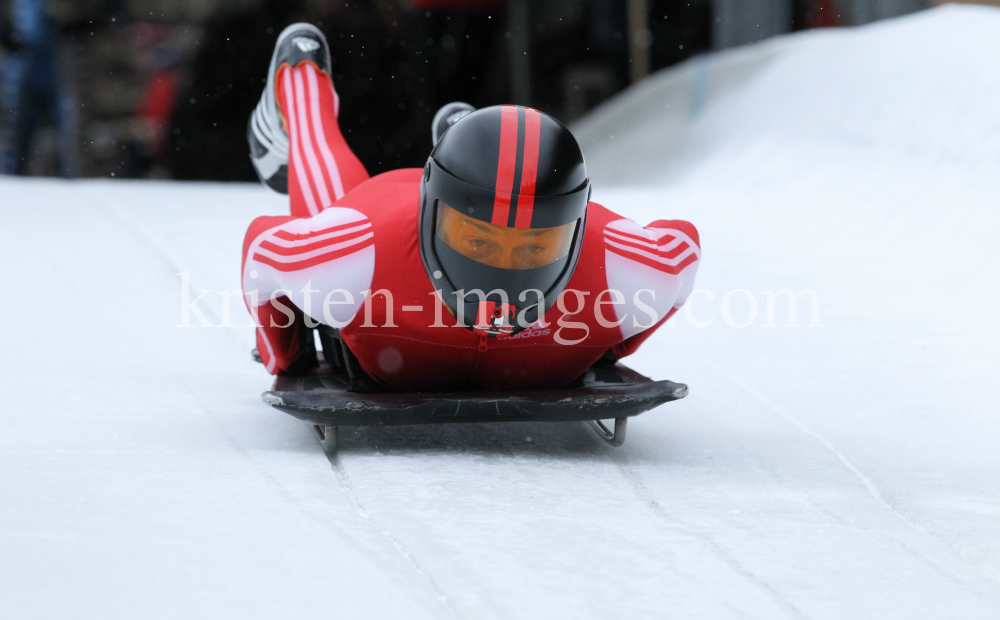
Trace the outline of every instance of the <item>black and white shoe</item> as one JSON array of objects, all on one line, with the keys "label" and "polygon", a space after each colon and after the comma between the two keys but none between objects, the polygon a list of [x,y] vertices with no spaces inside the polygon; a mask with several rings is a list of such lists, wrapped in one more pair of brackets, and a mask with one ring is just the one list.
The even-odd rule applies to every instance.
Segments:
[{"label": "black and white shoe", "polygon": [[433,144],[436,145],[442,135],[449,128],[465,116],[474,111],[476,108],[464,102],[452,102],[440,108],[436,114],[432,122],[432,136]]},{"label": "black and white shoe", "polygon": [[319,69],[329,74],[332,66],[329,48],[325,37],[317,27],[307,23],[297,23],[289,26],[280,33],[270,63],[266,85],[259,103],[249,119],[247,133],[253,166],[262,182],[279,193],[288,193],[288,162],[289,140],[282,121],[275,94],[275,80],[278,69],[286,63],[293,67],[304,61],[314,62]]}]

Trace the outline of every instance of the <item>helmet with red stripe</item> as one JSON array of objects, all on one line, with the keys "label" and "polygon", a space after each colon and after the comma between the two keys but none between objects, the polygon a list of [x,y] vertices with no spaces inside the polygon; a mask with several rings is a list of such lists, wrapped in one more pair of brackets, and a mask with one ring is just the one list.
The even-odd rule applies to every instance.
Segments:
[{"label": "helmet with red stripe", "polygon": [[572,133],[550,115],[522,106],[504,105],[481,109],[464,116],[444,132],[428,159],[421,185],[420,252],[427,274],[449,308],[464,326],[491,337],[522,331],[540,319],[565,288],[577,264],[583,240],[590,186],[582,153]]}]

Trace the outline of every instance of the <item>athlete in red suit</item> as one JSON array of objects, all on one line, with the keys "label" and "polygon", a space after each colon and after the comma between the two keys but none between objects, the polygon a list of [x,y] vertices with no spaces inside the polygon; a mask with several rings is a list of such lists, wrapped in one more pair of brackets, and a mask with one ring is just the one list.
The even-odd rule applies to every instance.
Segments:
[{"label": "athlete in red suit", "polygon": [[[370,178],[345,141],[337,124],[338,100],[328,73],[329,59],[322,33],[300,23],[286,29],[278,41],[266,91],[251,120],[250,141],[255,166],[266,184],[289,193],[291,215],[257,218],[247,231],[243,249],[242,285],[247,303],[258,322],[257,338],[260,357],[270,373],[294,372],[303,353],[312,354],[301,323],[310,319],[336,328],[367,373],[389,388],[404,391],[541,389],[565,386],[599,360],[628,356],[680,307],[691,292],[700,256],[698,232],[685,221],[659,220],[644,228],[591,201],[581,156],[575,174],[583,174],[584,184],[573,190],[580,198],[577,215],[564,224],[544,209],[554,213],[570,194],[544,195],[543,186],[560,173],[551,152],[579,152],[567,129],[538,111],[516,106],[489,107],[452,122],[425,169],[402,169]],[[446,300],[458,277],[448,274],[442,251],[471,265],[514,278],[546,271],[549,252],[563,268],[557,296],[549,296],[536,315],[518,313],[526,298],[466,306]],[[447,170],[477,165],[478,157],[488,162],[489,187],[469,185],[468,200],[477,192],[489,191],[484,215],[451,205],[462,199],[432,200],[428,193],[443,179],[455,184]],[[483,138],[466,153],[453,153],[463,135]],[[522,244],[525,236],[553,241]],[[467,307],[477,316],[455,317]],[[450,139],[452,160],[442,156]]]}]

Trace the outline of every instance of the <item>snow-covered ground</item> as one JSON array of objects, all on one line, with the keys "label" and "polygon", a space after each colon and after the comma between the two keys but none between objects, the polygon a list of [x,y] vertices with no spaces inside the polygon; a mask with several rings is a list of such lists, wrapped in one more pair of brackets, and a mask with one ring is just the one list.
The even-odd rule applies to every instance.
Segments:
[{"label": "snow-covered ground", "polygon": [[[255,215],[282,212],[282,199],[256,186],[0,180],[0,252],[5,291],[0,303],[0,618],[274,618],[278,617],[495,618],[1000,618],[1000,421],[990,401],[1000,368],[997,316],[1000,268],[1000,9],[942,8],[865,28],[796,35],[678,68],[617,99],[577,125],[602,203],[642,222],[665,217],[688,218],[700,228],[705,256],[690,311],[651,339],[629,363],[649,375],[689,383],[691,396],[633,419],[623,448],[608,448],[582,424],[518,424],[342,431],[340,454],[330,461],[305,425],[260,403],[271,379],[247,355],[253,339],[239,298],[222,299],[238,286],[239,249],[245,227]],[[223,323],[229,306],[233,327],[180,327],[182,272],[211,323]],[[766,291],[815,291],[820,327],[812,327],[811,295],[799,296],[798,327],[790,327],[787,297],[777,296],[771,328]]]}]

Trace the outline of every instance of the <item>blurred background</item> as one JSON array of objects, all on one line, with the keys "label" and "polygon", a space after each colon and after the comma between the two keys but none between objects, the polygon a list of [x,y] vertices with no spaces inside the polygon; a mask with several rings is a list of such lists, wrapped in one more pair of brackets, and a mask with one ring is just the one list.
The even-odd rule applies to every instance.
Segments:
[{"label": "blurred background", "polygon": [[299,20],[315,23],[326,33],[332,49],[335,85],[342,99],[340,125],[350,144],[371,174],[401,167],[422,166],[430,149],[430,120],[439,106],[458,99],[479,106],[508,102],[534,106],[569,124],[612,95],[653,72],[709,51],[747,44],[794,30],[861,24],[926,8],[935,0],[125,0],[0,0],[0,138],[2,174],[235,181],[255,181],[245,142],[246,121],[261,93],[274,40],[285,25]]}]

